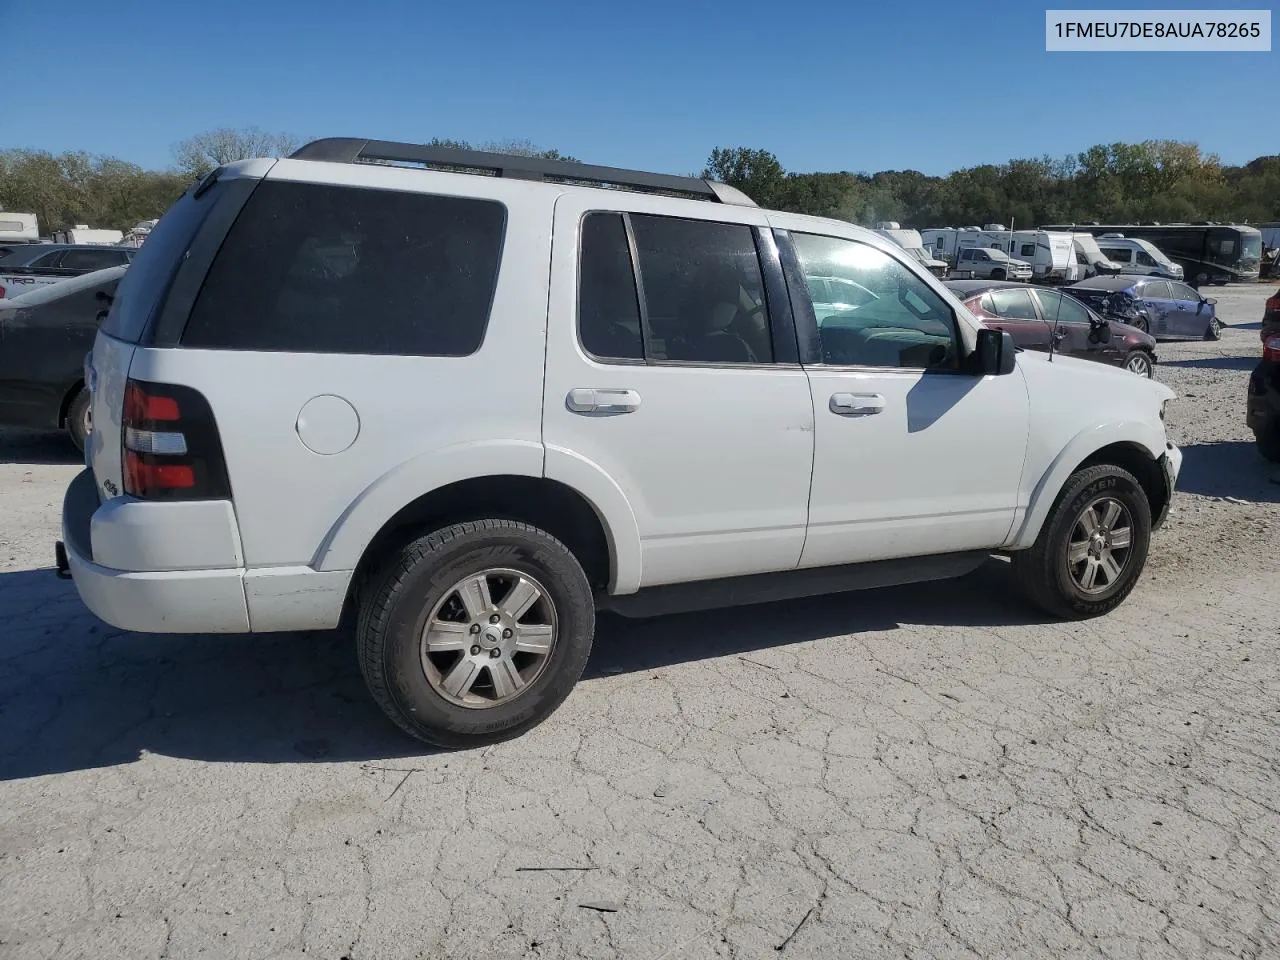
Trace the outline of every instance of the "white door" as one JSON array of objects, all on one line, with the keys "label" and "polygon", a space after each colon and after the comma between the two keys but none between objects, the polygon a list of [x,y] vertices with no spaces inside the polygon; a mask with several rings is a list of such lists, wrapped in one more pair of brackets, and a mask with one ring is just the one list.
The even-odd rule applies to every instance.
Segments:
[{"label": "white door", "polygon": [[[795,568],[804,542],[813,448],[813,417],[808,381],[794,351],[787,359],[785,337],[776,351],[755,228],[768,222],[760,210],[690,200],[679,205],[685,217],[671,217],[672,200],[619,193],[616,205],[604,210],[595,195],[567,194],[557,202],[554,227],[543,425],[548,477],[570,483],[573,476],[590,476],[621,492],[634,514],[641,552],[640,586]],[[776,254],[765,263],[776,270]]]},{"label": "white door", "polygon": [[[792,232],[790,237],[804,272],[843,277],[872,291],[878,298],[850,312],[816,316],[822,360],[806,366],[813,394],[816,439],[808,534],[800,565],[807,567],[991,548],[1003,543],[1013,523],[1028,436],[1028,399],[1021,371],[997,377],[966,373],[953,309],[929,284],[902,261],[873,246],[852,240]],[[798,326],[812,321],[797,316]]]}]

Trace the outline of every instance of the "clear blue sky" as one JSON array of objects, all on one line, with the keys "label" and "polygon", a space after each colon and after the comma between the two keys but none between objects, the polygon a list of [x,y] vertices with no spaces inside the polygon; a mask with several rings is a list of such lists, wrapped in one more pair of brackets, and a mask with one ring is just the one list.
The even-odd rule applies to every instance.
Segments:
[{"label": "clear blue sky", "polygon": [[[714,146],[759,146],[773,151],[789,171],[915,169],[934,174],[978,163],[1077,151],[1095,143],[1160,138],[1191,140],[1233,164],[1280,151],[1280,53],[1090,54],[1044,52],[1044,11],[1049,4],[1019,0],[784,2],[465,2],[252,2],[0,0],[6,83],[0,146],[107,153],[151,167],[168,166],[174,141],[216,126],[256,126],[310,137],[340,135],[421,141],[436,136],[474,140],[526,138],[594,162],[681,173],[698,170]],[[1195,8],[1263,7],[1259,0],[1220,4],[1199,0]]]}]

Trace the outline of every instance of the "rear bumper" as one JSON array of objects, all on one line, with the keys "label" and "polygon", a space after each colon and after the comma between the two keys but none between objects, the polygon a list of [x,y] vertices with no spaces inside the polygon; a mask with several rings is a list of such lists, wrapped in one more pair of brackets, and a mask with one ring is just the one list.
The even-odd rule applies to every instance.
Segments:
[{"label": "rear bumper", "polygon": [[[232,513],[226,505],[233,535],[228,537],[219,520],[221,508],[218,501],[190,504],[144,503],[121,498],[99,504],[93,473],[86,469],[71,482],[63,499],[62,540],[54,549],[59,575],[70,574],[84,603],[95,615],[117,628],[147,633],[236,633],[323,629],[338,626],[352,571],[317,571],[307,565],[249,569],[243,566]],[[107,564],[190,564],[202,558],[204,566],[180,569],[122,570]]]},{"label": "rear bumper", "polygon": [[1247,396],[1246,416],[1247,424],[1256,435],[1270,432],[1280,418],[1280,364],[1263,360],[1251,372]]},{"label": "rear bumper", "polygon": [[218,569],[146,572],[121,571],[94,562],[89,529],[99,506],[92,473],[86,469],[73,480],[64,496],[62,530],[65,561],[81,599],[94,614],[116,628],[153,633],[242,633],[250,630],[241,569]]}]

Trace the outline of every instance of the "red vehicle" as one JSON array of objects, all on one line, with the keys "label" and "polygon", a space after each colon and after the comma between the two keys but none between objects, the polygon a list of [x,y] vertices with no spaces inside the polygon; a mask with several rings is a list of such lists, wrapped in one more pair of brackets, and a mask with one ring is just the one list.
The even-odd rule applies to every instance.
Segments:
[{"label": "red vehicle", "polygon": [[1260,335],[1263,347],[1262,359],[1251,374],[1247,399],[1247,422],[1254,434],[1258,449],[1262,456],[1274,462],[1280,462],[1280,290],[1266,302]]},{"label": "red vehicle", "polygon": [[1031,286],[1023,283],[980,280],[957,280],[944,283],[986,327],[1007,331],[1022,349],[1048,351],[1052,343],[1054,352],[1117,366],[1146,377],[1154,376],[1156,340],[1144,331],[1117,321],[1105,319],[1077,299],[1058,290]]}]

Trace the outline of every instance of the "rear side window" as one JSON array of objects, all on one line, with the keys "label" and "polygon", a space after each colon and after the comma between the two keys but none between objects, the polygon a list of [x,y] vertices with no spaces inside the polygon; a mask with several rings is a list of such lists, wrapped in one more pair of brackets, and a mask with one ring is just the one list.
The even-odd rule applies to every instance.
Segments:
[{"label": "rear side window", "polygon": [[60,265],[64,269],[74,269],[88,272],[119,265],[126,262],[122,252],[111,250],[68,250],[64,255]]},{"label": "rear side window", "polygon": [[1014,288],[994,290],[989,294],[992,312],[998,317],[1007,319],[1034,320],[1038,319],[1035,309],[1028,291]]},{"label": "rear side window", "polygon": [[1158,281],[1146,284],[1141,289],[1141,296],[1147,299],[1157,300],[1167,300],[1172,299],[1172,293],[1169,283],[1164,281]]},{"label": "rear side window", "polygon": [[[769,364],[774,360],[771,329],[761,268],[751,227],[743,225],[645,215],[600,212],[589,214],[583,222],[579,285],[579,334],[585,350],[601,359],[664,362]],[[631,255],[628,228],[634,241],[639,284]]]},{"label": "rear side window", "polygon": [[270,181],[262,183],[248,200],[214,260],[187,323],[181,344],[194,348],[387,355],[462,356],[476,352],[482,342],[496,286],[505,226],[505,206],[495,201],[337,186]]}]

